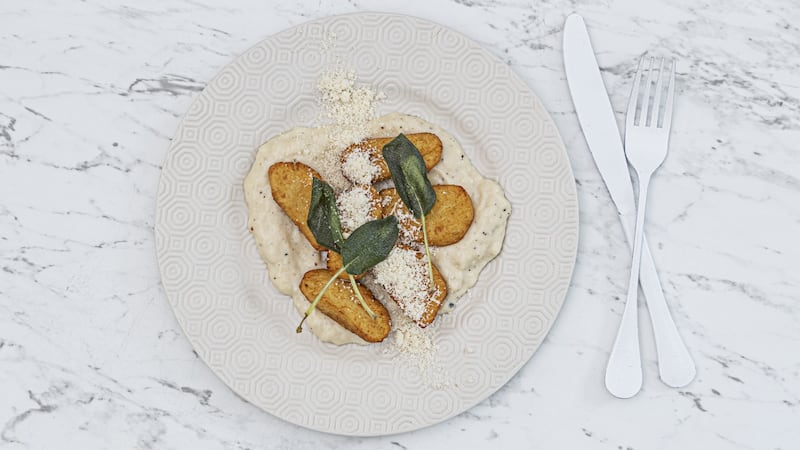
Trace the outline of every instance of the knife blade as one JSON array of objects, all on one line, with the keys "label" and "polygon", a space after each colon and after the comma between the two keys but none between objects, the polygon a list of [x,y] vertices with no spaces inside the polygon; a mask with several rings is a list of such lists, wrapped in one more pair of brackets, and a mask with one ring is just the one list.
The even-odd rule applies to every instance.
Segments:
[{"label": "knife blade", "polygon": [[[617,209],[629,246],[633,239],[636,208],[630,176],[617,123],[600,72],[584,21],[580,15],[572,14],[566,18],[563,37],[564,64],[569,88],[579,121],[594,161]],[[655,338],[660,377],[665,384],[674,387],[682,387],[691,382],[697,372],[694,363],[675,325],[665,299],[652,256],[645,238],[643,246],[640,276],[640,284],[646,299]]]},{"label": "knife blade", "polygon": [[583,19],[578,15],[573,14],[567,18],[564,29],[563,52],[568,84],[580,123],[596,165],[620,214],[624,216],[635,214],[634,196],[620,135],[610,101],[606,92]]}]

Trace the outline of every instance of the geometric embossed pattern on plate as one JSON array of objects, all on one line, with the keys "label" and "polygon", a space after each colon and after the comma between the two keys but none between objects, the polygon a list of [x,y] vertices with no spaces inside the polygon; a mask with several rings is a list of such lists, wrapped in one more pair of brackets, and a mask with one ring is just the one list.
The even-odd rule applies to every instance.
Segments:
[{"label": "geometric embossed pattern on plate", "polygon": [[[157,253],[164,289],[182,329],[202,359],[233,391],[271,414],[301,426],[345,435],[376,435],[403,432],[434,424],[468,409],[493,393],[511,378],[534,353],[554,321],[568,289],[577,249],[578,215],[575,185],[565,150],[554,124],[535,95],[506,65],[465,36],[426,20],[393,14],[362,13],[322,19],[297,26],[258,43],[225,67],[194,101],[181,122],[165,158],[158,192],[155,230]],[[260,143],[297,125],[310,125],[318,112],[314,86],[322,70],[335,65],[336,59],[356,70],[361,82],[368,83],[388,94],[378,112],[398,111],[418,115],[454,133],[481,173],[500,182],[513,206],[503,251],[483,272],[479,281],[453,313],[439,318],[438,336],[441,362],[452,376],[452,389],[433,390],[414,379],[415,371],[382,354],[381,345],[338,347],[320,342],[310,333],[294,334],[298,317],[289,299],[273,289],[248,230],[242,183]],[[320,46],[330,34],[337,36],[327,51]]]}]

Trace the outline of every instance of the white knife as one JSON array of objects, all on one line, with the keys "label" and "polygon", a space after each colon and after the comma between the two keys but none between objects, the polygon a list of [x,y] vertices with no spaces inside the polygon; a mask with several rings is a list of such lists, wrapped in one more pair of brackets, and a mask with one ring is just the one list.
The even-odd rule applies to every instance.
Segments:
[{"label": "white knife", "polygon": [[[564,62],[569,88],[579,121],[595,163],[617,208],[628,243],[632,242],[635,223],[635,203],[631,181],[616,120],[600,73],[583,19],[578,14],[572,14],[566,20],[563,39]],[[694,363],[675,325],[666,303],[654,263],[645,237],[643,248],[639,281],[646,298],[655,338],[660,377],[664,383],[672,387],[683,387],[694,379],[696,372]]]}]

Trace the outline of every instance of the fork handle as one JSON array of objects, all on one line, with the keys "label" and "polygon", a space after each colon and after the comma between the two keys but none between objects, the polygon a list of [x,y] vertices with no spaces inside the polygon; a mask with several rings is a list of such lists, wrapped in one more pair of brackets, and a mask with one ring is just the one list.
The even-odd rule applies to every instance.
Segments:
[{"label": "fork handle", "polygon": [[642,372],[638,326],[638,288],[643,238],[643,229],[646,207],[647,195],[650,178],[649,174],[643,175],[639,174],[639,191],[631,268],[626,301],[619,329],[611,352],[606,370],[605,383],[608,390],[612,395],[621,398],[630,398],[640,391],[642,384]]}]

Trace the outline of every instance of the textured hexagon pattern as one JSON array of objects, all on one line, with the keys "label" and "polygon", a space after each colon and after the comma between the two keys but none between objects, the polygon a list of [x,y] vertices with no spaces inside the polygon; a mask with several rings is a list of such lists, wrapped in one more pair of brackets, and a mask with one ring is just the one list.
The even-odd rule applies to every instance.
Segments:
[{"label": "textured hexagon pattern", "polygon": [[[507,65],[461,34],[425,20],[393,14],[361,13],[331,17],[303,24],[263,40],[225,67],[195,99],[182,121],[165,158],[157,199],[156,246],[164,290],[182,329],[202,359],[237,394],[271,414],[298,425],[330,433],[367,436],[404,432],[437,423],[464,411],[491,395],[512,377],[533,355],[554,321],[568,290],[577,250],[578,220],[576,188],[563,143],[550,117],[532,91]],[[397,111],[418,115],[454,133],[479,171],[502,184],[513,207],[503,251],[482,273],[478,283],[449,315],[440,318],[435,337],[441,349],[438,362],[451,374],[450,387],[438,389],[408,375],[418,373],[385,353],[382,345],[338,347],[318,341],[311,333],[294,334],[298,317],[289,298],[275,291],[246,226],[247,213],[241,186],[260,143],[293,127],[314,125],[318,112],[315,85],[322,72],[338,65],[354,69],[361,81],[386,93],[378,113]]]}]

